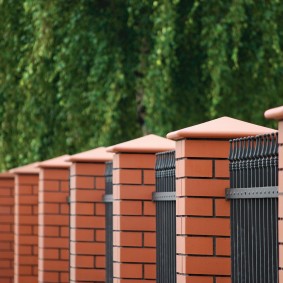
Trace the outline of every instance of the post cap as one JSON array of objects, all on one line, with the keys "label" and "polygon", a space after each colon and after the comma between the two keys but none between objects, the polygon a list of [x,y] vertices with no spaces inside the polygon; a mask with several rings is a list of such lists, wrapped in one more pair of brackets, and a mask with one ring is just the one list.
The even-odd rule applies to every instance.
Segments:
[{"label": "post cap", "polygon": [[273,108],[266,111],[265,111],[264,115],[266,119],[281,120],[283,120],[283,106],[278,106],[280,107]]},{"label": "post cap", "polygon": [[69,168],[71,166],[71,162],[68,162],[67,159],[69,159],[70,156],[68,155],[61,155],[63,156],[56,157],[39,163],[38,167],[43,168]]},{"label": "post cap", "polygon": [[12,170],[9,170],[10,173],[15,174],[38,174],[39,172],[39,170],[38,166],[40,163],[41,162],[37,162],[33,163],[19,167],[11,169]]},{"label": "post cap", "polygon": [[228,139],[233,138],[237,138],[247,136],[253,136],[266,133],[277,132],[276,130],[246,122],[236,119],[228,117],[223,117],[203,123],[193,126],[178,130],[167,134],[167,138],[175,140],[186,138],[224,138]]},{"label": "post cap", "polygon": [[68,161],[75,162],[102,162],[109,161],[113,159],[113,153],[108,152],[106,151],[106,147],[99,147],[97,148],[83,152],[76,154],[72,155],[68,160]]},{"label": "post cap", "polygon": [[107,148],[107,151],[117,153],[117,152],[140,153],[155,153],[164,151],[173,150],[175,149],[175,142],[172,141],[162,137],[152,134],[145,136],[135,139],[118,144]]},{"label": "post cap", "polygon": [[14,177],[15,176],[11,173],[7,172],[4,172],[0,173],[0,179],[13,179]]}]

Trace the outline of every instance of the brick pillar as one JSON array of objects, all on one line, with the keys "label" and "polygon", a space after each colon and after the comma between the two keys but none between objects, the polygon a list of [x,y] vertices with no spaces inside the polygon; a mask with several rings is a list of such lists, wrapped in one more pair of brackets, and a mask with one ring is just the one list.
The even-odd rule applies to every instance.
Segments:
[{"label": "brick pillar", "polygon": [[283,283],[283,106],[275,108],[269,110],[265,112],[265,117],[268,119],[273,119],[278,121],[278,141],[279,145],[278,154],[279,161],[278,166],[279,171],[278,178],[278,193],[279,191],[278,200],[278,236],[279,248],[278,246],[279,254],[279,283]]},{"label": "brick pillar", "polygon": [[108,150],[116,153],[113,162],[113,239],[114,283],[128,283],[151,282],[155,282],[156,274],[156,241],[155,243],[156,226],[155,215],[156,211],[154,202],[152,202],[152,194],[155,190],[155,153],[175,149],[175,143],[171,141],[161,137],[153,135],[143,137],[113,146]]},{"label": "brick pillar", "polygon": [[11,170],[11,173],[15,174],[15,190],[14,231],[14,283],[38,283],[38,193],[39,171],[37,167],[38,163],[34,163],[29,165],[28,165]]},{"label": "brick pillar", "polygon": [[166,137],[176,140],[176,193],[177,239],[177,283],[230,283],[231,268],[230,249],[230,203],[225,200],[225,189],[229,187],[229,163],[227,159],[229,154],[229,139],[272,132],[272,129],[254,125],[227,117],[223,117],[212,121],[170,133]]},{"label": "brick pillar", "polygon": [[70,219],[71,225],[70,244],[70,269],[70,282],[95,282],[100,283],[105,282],[106,275],[105,272],[105,205],[103,201],[103,196],[105,193],[105,161],[112,160],[113,154],[106,152],[105,148],[102,147],[71,156],[70,161],[72,162],[70,179],[71,213]]},{"label": "brick pillar", "polygon": [[14,263],[14,201],[14,175],[7,173],[1,173],[0,176],[0,283],[12,283],[14,274],[13,275]]},{"label": "brick pillar", "polygon": [[39,209],[39,276],[38,274],[39,283],[65,283],[69,282],[69,205],[68,201],[69,191],[69,168],[71,164],[65,161],[69,156],[65,155],[63,156],[48,160],[40,163]]}]

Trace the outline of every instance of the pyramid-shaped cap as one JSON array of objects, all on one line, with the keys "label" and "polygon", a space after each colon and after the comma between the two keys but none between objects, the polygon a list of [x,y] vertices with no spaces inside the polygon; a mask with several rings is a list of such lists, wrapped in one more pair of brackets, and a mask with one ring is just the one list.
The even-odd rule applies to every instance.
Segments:
[{"label": "pyramid-shaped cap", "polygon": [[102,162],[109,161],[113,159],[113,153],[107,152],[105,147],[100,147],[91,150],[76,154],[71,156],[68,161],[75,162]]},{"label": "pyramid-shaped cap", "polygon": [[143,153],[155,153],[164,151],[173,150],[175,149],[175,142],[172,141],[162,137],[155,135],[151,134],[146,136],[145,136],[125,142],[112,146],[107,148],[107,151],[118,153],[116,152]]},{"label": "pyramid-shaped cap", "polygon": [[264,114],[265,118],[269,119],[278,120],[283,120],[283,106],[281,106],[279,107],[274,108],[267,110]]},{"label": "pyramid-shaped cap", "polygon": [[11,173],[7,172],[4,172],[0,173],[0,179],[3,179],[14,178],[14,175]]},{"label": "pyramid-shaped cap", "polygon": [[40,163],[38,167],[43,168],[69,168],[71,166],[71,162],[66,161],[68,160],[70,156],[68,155],[64,155],[62,156],[61,156],[44,161]]},{"label": "pyramid-shaped cap", "polygon": [[38,174],[39,172],[38,164],[39,165],[40,163],[38,162],[34,162],[36,163],[33,163],[23,166],[11,169],[12,170],[9,170],[10,173],[17,174]]},{"label": "pyramid-shaped cap", "polygon": [[228,117],[222,117],[217,119],[207,122],[186,128],[176,131],[167,134],[167,138],[171,139],[176,140],[184,138],[226,138],[226,139],[243,137],[248,136],[252,136],[274,132],[276,132],[276,130],[269,128],[253,124],[239,120]]}]

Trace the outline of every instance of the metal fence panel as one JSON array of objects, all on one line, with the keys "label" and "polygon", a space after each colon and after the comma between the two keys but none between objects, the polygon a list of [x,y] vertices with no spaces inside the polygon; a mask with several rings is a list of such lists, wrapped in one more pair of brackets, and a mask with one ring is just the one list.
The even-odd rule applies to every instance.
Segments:
[{"label": "metal fence panel", "polygon": [[105,204],[106,210],[106,283],[113,283],[113,193],[112,176],[112,172],[113,166],[112,162],[106,162],[105,180],[106,184],[106,188],[105,190],[106,194],[104,197]]},{"label": "metal fence panel", "polygon": [[156,233],[157,238],[156,242],[157,256],[157,283],[176,283],[176,207],[175,194],[176,190],[175,179],[175,151],[167,151],[169,152],[158,153],[156,156],[156,192],[153,196],[153,200],[156,201]]},{"label": "metal fence panel", "polygon": [[277,135],[273,134],[254,137],[250,137],[232,140],[229,161],[230,159],[230,188],[225,196],[231,200],[231,247],[232,269],[232,283],[278,283],[278,230],[277,226],[278,212],[278,151]]}]

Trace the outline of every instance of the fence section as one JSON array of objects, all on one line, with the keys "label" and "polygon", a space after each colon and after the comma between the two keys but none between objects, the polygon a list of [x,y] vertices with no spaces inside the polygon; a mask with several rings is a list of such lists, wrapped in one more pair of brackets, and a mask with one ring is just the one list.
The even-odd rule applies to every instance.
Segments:
[{"label": "fence section", "polygon": [[112,177],[113,163],[111,162],[106,162],[105,180],[106,184],[105,190],[106,194],[104,198],[104,199],[106,206],[106,283],[112,283],[113,281],[113,192]]},{"label": "fence section", "polygon": [[278,151],[277,136],[273,134],[232,140],[230,154],[230,183],[231,189],[227,190],[226,196],[231,200],[231,235],[232,269],[232,283],[241,283],[245,282],[262,283],[278,283],[278,238],[277,234],[278,192]]},{"label": "fence section", "polygon": [[156,154],[156,193],[153,194],[153,200],[156,201],[156,234],[157,268],[156,279],[158,283],[176,283],[176,196],[175,173],[175,151],[168,151]]}]

